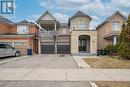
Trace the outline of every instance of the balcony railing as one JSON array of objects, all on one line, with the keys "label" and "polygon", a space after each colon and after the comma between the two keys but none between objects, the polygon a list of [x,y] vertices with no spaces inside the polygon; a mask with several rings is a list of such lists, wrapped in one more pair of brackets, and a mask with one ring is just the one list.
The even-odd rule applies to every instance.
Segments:
[{"label": "balcony railing", "polygon": [[38,33],[38,36],[43,37],[51,37],[59,35],[58,34],[58,32],[54,30],[45,30],[41,31],[41,29]]}]

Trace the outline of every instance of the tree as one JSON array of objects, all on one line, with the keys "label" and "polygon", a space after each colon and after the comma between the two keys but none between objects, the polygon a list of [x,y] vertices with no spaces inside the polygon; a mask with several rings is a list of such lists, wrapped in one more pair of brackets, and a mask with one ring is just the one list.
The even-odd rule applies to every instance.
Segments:
[{"label": "tree", "polygon": [[120,35],[120,39],[118,51],[119,51],[119,55],[124,58],[126,59],[130,59],[130,15],[129,15],[126,27],[125,24],[123,24],[122,29],[122,31]]},{"label": "tree", "polygon": [[[129,14],[128,19],[126,29],[126,36],[128,43],[130,40],[130,16]],[[129,44],[130,44],[130,43],[129,42]]]}]

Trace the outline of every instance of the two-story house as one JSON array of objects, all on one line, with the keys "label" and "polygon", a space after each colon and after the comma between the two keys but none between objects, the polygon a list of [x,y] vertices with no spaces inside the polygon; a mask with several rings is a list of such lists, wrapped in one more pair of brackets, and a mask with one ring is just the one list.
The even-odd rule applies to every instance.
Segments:
[{"label": "two-story house", "polygon": [[114,45],[118,44],[119,40],[119,35],[120,35],[123,23],[126,23],[127,19],[121,12],[118,11],[116,12],[109,17],[102,23],[97,27],[97,44],[98,50],[103,49],[108,45],[114,44],[112,45]]},{"label": "two-story house", "polygon": [[76,54],[79,53],[87,53],[96,54],[97,48],[97,34],[96,30],[90,30],[90,23],[92,19],[91,17],[80,11],[79,11],[70,18],[68,23],[59,23],[55,17],[50,13],[47,10],[37,21],[37,22],[43,29],[44,30],[39,29],[39,34],[37,38],[38,40],[38,44],[39,54],[44,53],[42,54],[54,53],[63,53],[61,54],[68,53]]},{"label": "two-story house", "polygon": [[32,48],[35,53],[37,51],[35,47],[37,46],[35,46],[37,42],[36,41],[34,38],[36,34],[36,29],[34,24],[27,21],[26,20],[16,23],[13,22],[8,19],[1,16],[0,19],[0,43],[8,44],[20,50],[21,54],[24,55],[22,54],[27,54],[27,51],[25,51],[29,48]]}]

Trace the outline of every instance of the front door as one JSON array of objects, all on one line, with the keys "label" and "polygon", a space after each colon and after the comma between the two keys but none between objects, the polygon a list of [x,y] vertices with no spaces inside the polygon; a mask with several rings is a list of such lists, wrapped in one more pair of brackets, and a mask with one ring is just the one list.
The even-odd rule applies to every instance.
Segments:
[{"label": "front door", "polygon": [[81,52],[86,52],[87,47],[87,43],[86,39],[80,39],[79,42],[79,52],[80,52],[83,53]]}]

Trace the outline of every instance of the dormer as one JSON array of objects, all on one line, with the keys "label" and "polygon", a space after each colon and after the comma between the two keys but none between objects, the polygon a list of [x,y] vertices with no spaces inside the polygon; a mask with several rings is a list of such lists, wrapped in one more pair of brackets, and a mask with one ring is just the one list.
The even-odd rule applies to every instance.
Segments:
[{"label": "dormer", "polygon": [[91,17],[80,11],[77,12],[77,13],[72,16],[69,20],[70,29],[73,30],[89,30],[90,28],[90,23],[92,19]]}]

